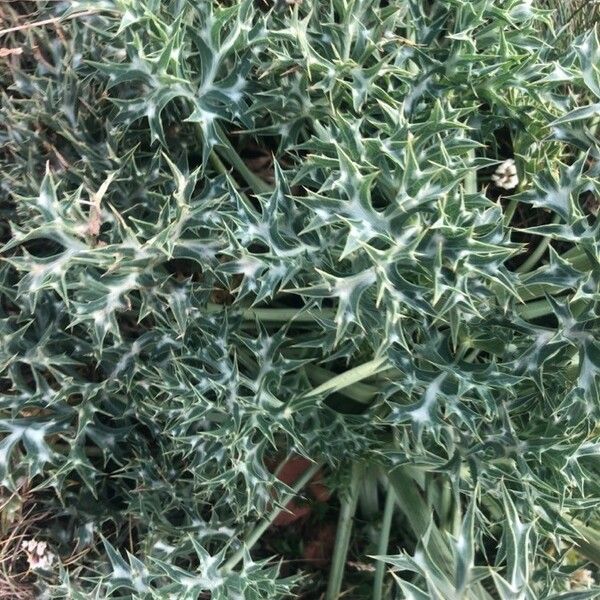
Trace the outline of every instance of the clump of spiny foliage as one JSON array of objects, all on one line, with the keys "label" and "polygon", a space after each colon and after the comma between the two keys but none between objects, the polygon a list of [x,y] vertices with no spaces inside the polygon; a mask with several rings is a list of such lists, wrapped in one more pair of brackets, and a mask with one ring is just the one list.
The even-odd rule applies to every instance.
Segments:
[{"label": "clump of spiny foliage", "polygon": [[[310,585],[267,559],[260,545],[279,509],[321,466],[341,506],[327,596],[338,597],[349,546],[355,559],[376,567],[361,574],[365,598],[560,598],[574,581],[574,570],[598,561],[599,397],[598,289],[600,272],[597,215],[600,87],[598,33],[593,30],[570,40],[567,53],[555,42],[555,20],[545,4],[520,0],[305,0],[301,2],[106,0],[7,4],[2,43],[0,130],[2,249],[0,268],[0,482],[11,503],[26,495],[47,518],[27,529],[56,555],[51,569],[37,573],[37,585],[54,598],[284,598]],[[316,464],[293,489],[276,480],[271,464],[301,454]],[[514,158],[520,185],[509,192],[491,183],[497,164]]]}]

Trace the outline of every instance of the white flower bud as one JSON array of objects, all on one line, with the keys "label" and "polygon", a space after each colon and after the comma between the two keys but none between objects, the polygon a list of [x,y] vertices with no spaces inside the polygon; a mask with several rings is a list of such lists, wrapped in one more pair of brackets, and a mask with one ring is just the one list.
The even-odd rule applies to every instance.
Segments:
[{"label": "white flower bud", "polygon": [[47,550],[47,543],[43,541],[38,542],[33,539],[22,542],[21,546],[23,550],[27,555],[28,564],[31,569],[49,570],[53,563],[55,558],[54,554]]},{"label": "white flower bud", "polygon": [[514,159],[507,159],[498,166],[491,178],[497,187],[509,190],[516,188],[519,182],[515,163]]},{"label": "white flower bud", "polygon": [[570,580],[570,589],[584,589],[589,588],[596,583],[591,570],[582,568],[572,573]]}]

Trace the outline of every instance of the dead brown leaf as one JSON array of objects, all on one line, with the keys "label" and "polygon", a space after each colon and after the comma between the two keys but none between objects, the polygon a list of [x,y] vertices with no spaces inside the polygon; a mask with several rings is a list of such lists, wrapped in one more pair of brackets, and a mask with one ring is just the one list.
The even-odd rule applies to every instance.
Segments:
[{"label": "dead brown leaf", "polygon": [[87,230],[87,234],[93,237],[97,237],[99,235],[102,222],[101,217],[101,213],[97,205],[91,205],[90,211],[88,219]]},{"label": "dead brown leaf", "polygon": [[117,172],[114,172],[109,174],[109,175],[97,191],[91,195],[91,203],[88,218],[87,229],[86,233],[93,238],[95,238],[99,235],[102,222],[100,205],[101,201],[109,186],[116,176]]}]

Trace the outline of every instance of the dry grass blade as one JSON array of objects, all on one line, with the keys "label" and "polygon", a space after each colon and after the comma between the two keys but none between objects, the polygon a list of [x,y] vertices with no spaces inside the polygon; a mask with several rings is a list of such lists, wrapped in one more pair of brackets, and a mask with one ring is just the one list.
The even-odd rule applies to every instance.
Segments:
[{"label": "dry grass blade", "polygon": [[0,540],[0,600],[30,600],[39,596],[33,585],[33,579],[25,553],[21,550],[24,541],[35,538],[39,528],[39,524],[48,520],[50,513],[36,510],[35,502],[27,490],[20,490],[20,495],[14,494],[7,498],[3,498],[0,508],[2,516],[2,534]]},{"label": "dry grass blade", "polygon": [[0,600],[34,600],[37,596],[34,588],[27,584],[16,583],[6,580],[0,575]]},{"label": "dry grass blade", "polygon": [[9,33],[21,31],[62,22],[66,20],[74,19],[98,13],[92,9],[78,13],[74,13],[70,15],[55,17],[23,24],[0,30],[0,36],[5,35]]},{"label": "dry grass blade", "polygon": [[23,48],[19,47],[17,48],[0,48],[0,58],[13,55],[21,55],[23,52]]}]

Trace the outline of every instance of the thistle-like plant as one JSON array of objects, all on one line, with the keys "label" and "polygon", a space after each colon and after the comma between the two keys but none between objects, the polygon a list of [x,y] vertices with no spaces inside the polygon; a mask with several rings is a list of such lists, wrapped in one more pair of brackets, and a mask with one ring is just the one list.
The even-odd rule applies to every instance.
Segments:
[{"label": "thistle-like plant", "polygon": [[[36,585],[52,598],[284,598],[304,591],[316,598],[316,584],[272,559],[266,542],[278,513],[323,468],[340,506],[326,598],[339,598],[349,555],[375,568],[361,573],[353,598],[594,598],[599,589],[568,590],[586,580],[573,574],[600,563],[598,499],[600,495],[598,292],[600,247],[598,240],[600,44],[594,28],[562,43],[565,34],[546,3],[521,0],[310,0],[298,1],[80,0],[8,4],[2,34],[0,111],[2,251],[0,266],[0,482],[11,505],[26,495],[47,518],[35,522],[34,535],[53,555],[51,567],[37,570]],[[271,465],[296,453],[315,463],[291,488],[278,480]],[[511,158],[517,173],[498,170]]]}]

